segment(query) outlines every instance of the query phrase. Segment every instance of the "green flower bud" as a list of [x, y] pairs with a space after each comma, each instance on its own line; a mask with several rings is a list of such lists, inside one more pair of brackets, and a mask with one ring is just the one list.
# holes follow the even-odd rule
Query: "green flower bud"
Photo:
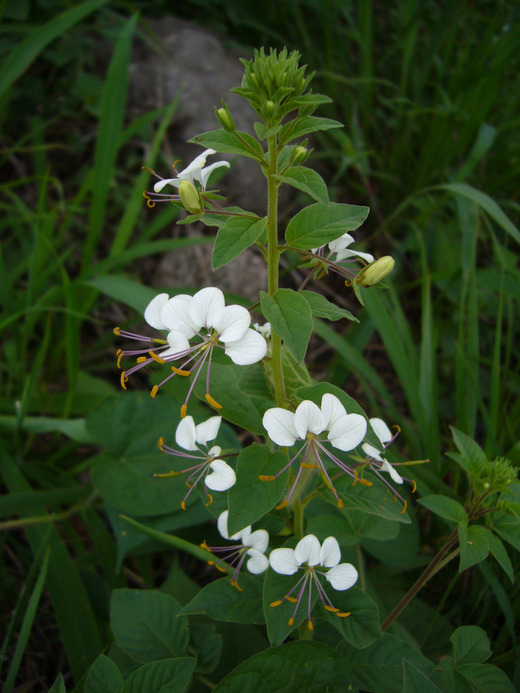
[[236, 128], [234, 120], [226, 104], [223, 101], [223, 106], [219, 109], [215, 109], [216, 116], [221, 126], [228, 132], [235, 132]]
[[268, 100], [265, 104], [264, 109], [265, 115], [269, 118], [273, 116], [275, 112], [275, 105], [273, 101], [272, 100]]
[[368, 287], [376, 284], [382, 281], [393, 269], [395, 265], [394, 259], [390, 256], [385, 256], [380, 258], [361, 271], [355, 281], [362, 286]]
[[204, 208], [199, 192], [192, 183], [186, 180], [182, 180], [179, 185], [179, 196], [184, 208], [192, 214], [200, 214], [203, 212]]
[[302, 163], [307, 157], [308, 151], [306, 147], [300, 145], [295, 148], [293, 152], [292, 163], [294, 165]]

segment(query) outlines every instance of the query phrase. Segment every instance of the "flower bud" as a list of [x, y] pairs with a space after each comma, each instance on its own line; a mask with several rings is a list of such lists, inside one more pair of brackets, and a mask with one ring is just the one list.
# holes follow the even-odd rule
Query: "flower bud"
[[300, 145], [295, 148], [293, 152], [292, 165], [303, 163], [307, 157], [308, 151], [306, 147]]
[[394, 259], [390, 256], [385, 256], [380, 258], [361, 271], [357, 277], [356, 282], [361, 285], [366, 287], [374, 285], [378, 283], [388, 275], [393, 269], [395, 265]]
[[236, 128], [234, 120], [226, 104], [223, 101], [223, 106], [219, 109], [215, 109], [216, 116], [221, 126], [228, 132], [235, 132]]
[[275, 111], [275, 105], [273, 101], [269, 100], [265, 102], [264, 111], [267, 117], [270, 118], [274, 115]]
[[192, 214], [201, 214], [204, 209], [200, 194], [192, 183], [186, 180], [182, 180], [179, 185], [179, 196], [184, 208]]

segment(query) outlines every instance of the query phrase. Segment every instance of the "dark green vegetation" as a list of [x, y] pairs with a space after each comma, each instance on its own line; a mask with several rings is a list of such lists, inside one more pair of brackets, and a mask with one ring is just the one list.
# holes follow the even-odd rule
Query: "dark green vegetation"
[[[315, 636], [328, 650], [309, 655], [307, 642], [289, 646], [270, 669], [274, 648], [252, 664], [241, 660], [268, 647], [265, 630], [251, 624], [263, 616], [251, 612], [240, 626], [180, 610], [214, 574], [196, 560], [164, 546], [164, 533], [148, 538], [117, 515], [130, 514], [141, 524], [192, 541], [212, 528], [192, 530], [200, 515], [182, 511], [169, 486], [150, 485], [150, 470], [160, 472], [156, 441], [165, 431], [169, 402], [184, 400], [175, 389], [152, 403], [147, 394], [120, 393], [115, 367], [113, 326], [137, 315], [154, 293], [147, 289], [158, 254], [202, 239], [167, 237], [179, 209], [173, 206], [151, 216], [140, 197], [149, 177], [139, 166], [155, 166], [176, 103], [132, 121], [125, 110], [130, 47], [147, 30], [135, 8], [161, 16], [169, 3], [114, 3], [92, 0], [82, 3], [0, 3], [1, 182], [0, 323], [2, 344], [1, 459], [2, 611], [9, 615], [0, 664], [7, 691], [34, 679], [35, 691], [52, 683], [60, 671], [76, 683], [115, 635], [117, 642], [98, 663], [88, 685], [95, 691], [95, 674], [119, 688], [119, 672], [132, 666], [124, 652], [133, 651], [143, 668], [164, 657], [165, 679], [175, 677], [183, 691], [196, 663], [195, 690], [206, 690], [205, 678], [217, 684], [239, 663], [244, 676], [307, 660], [317, 683], [343, 659], [360, 690], [387, 691], [390, 676], [423, 690], [430, 671], [424, 657], [443, 666], [463, 690], [511, 690], [476, 666], [489, 657], [489, 644], [482, 631], [457, 627], [480, 626], [491, 640], [492, 663], [519, 684], [514, 626], [520, 615], [519, 587], [509, 579], [518, 572], [518, 553], [506, 558], [491, 535], [520, 550], [520, 524], [510, 516], [497, 518], [494, 535], [479, 523], [467, 538], [461, 508], [470, 496], [465, 469], [475, 481], [499, 470], [501, 456], [520, 464], [519, 304], [520, 18], [516, 3], [476, 2], [293, 2], [275, 3], [259, 16], [260, 3], [187, 2], [182, 11], [229, 35], [245, 55], [259, 44], [299, 48], [304, 63], [316, 72], [315, 89], [333, 98], [319, 113], [346, 123], [316, 139], [316, 164], [332, 185], [336, 200], [371, 207], [362, 237], [379, 255], [392, 254], [398, 261], [389, 292], [368, 292], [361, 310], [340, 283], [325, 279], [339, 303], [357, 314], [360, 324], [315, 322], [319, 363], [316, 373], [348, 391], [361, 390], [367, 410], [401, 426], [402, 433], [390, 455], [391, 461], [429, 459], [429, 465], [411, 469], [428, 504], [414, 504], [413, 521], [392, 538], [378, 524], [353, 523], [350, 560], [365, 562], [367, 591], [378, 603], [382, 619], [388, 615], [457, 525], [462, 545], [460, 569], [454, 560], [435, 576], [380, 642], [357, 651], [321, 621]], [[137, 610], [126, 587], [161, 591], [143, 592], [147, 614], [157, 613], [156, 639], [167, 649], [150, 653], [123, 638]], [[258, 426], [258, 412], [252, 403], [239, 409], [251, 430]], [[239, 401], [242, 389], [229, 380], [230, 401]], [[126, 690], [146, 690], [133, 673]], [[515, 513], [520, 499], [503, 494]], [[284, 284], [296, 286], [290, 264]], [[236, 433], [228, 427], [229, 448], [236, 444]], [[441, 493], [455, 505], [430, 500]], [[314, 517], [309, 529], [319, 534], [319, 517]], [[249, 647], [238, 658], [235, 642]], [[409, 646], [413, 637], [423, 654]]]

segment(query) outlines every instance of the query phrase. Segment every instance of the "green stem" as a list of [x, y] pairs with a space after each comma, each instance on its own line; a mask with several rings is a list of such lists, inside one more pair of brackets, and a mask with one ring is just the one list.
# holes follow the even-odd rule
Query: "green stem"
[[[268, 281], [268, 292], [272, 297], [278, 288], [279, 274], [279, 256], [277, 219], [278, 215], [278, 184], [274, 177], [277, 172], [277, 162], [278, 158], [276, 136], [270, 136], [268, 140], [268, 169], [267, 173], [268, 189], [267, 231], [268, 245], [267, 259]], [[271, 338], [272, 352], [272, 367], [276, 406], [283, 407], [285, 400], [285, 393], [281, 353], [281, 339], [273, 329]]]

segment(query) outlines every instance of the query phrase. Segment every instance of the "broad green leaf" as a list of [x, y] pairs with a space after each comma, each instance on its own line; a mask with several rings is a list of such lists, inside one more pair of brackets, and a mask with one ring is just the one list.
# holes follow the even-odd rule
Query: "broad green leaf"
[[480, 693], [515, 693], [516, 688], [504, 672], [496, 666], [489, 664], [482, 664], [468, 663], [458, 667], [455, 672], [461, 675]]
[[490, 532], [490, 533], [487, 537], [490, 551], [504, 571], [508, 576], [513, 583], [514, 581], [514, 570], [509, 556], [501, 540], [494, 534]]
[[[388, 489], [377, 481], [375, 477], [369, 480], [374, 483], [370, 488], [360, 484], [353, 486], [351, 480], [344, 475], [336, 484], [336, 489], [343, 502], [342, 512], [347, 514], [349, 509], [353, 509], [363, 511], [369, 514], [397, 522], [407, 524], [411, 521], [407, 513], [403, 511], [403, 505], [388, 493]], [[326, 489], [324, 497], [331, 502], [335, 502], [334, 496]]]
[[212, 260], [213, 269], [216, 269], [223, 266], [235, 258], [243, 251], [253, 244], [265, 231], [267, 224], [267, 218], [256, 219], [236, 217], [230, 217], [222, 227], [218, 230], [213, 251]]
[[[396, 536], [385, 539], [381, 538], [376, 540], [369, 536], [362, 537], [361, 542], [362, 549], [370, 554], [383, 564], [400, 570], [404, 570], [416, 565], [421, 539], [419, 530], [415, 516], [411, 514], [411, 523], [406, 524], [393, 522], [372, 516], [368, 516], [381, 523], [382, 527], [398, 529]], [[348, 515], [351, 511], [347, 511], [344, 515]]]
[[484, 560], [489, 555], [489, 546], [488, 537], [490, 533], [487, 529], [479, 525], [472, 525], [468, 527], [461, 523], [458, 528], [460, 555], [459, 572], [460, 572]]
[[131, 673], [125, 684], [125, 693], [184, 693], [188, 688], [196, 663], [195, 659], [188, 657], [180, 657], [171, 659], [165, 659], [146, 664]]
[[357, 322], [359, 321], [350, 311], [341, 308], [332, 303], [321, 294], [311, 291], [305, 290], [301, 292], [307, 301], [311, 309], [312, 316], [318, 318], [325, 318], [334, 321], [344, 318]]
[[315, 170], [302, 166], [290, 167], [283, 175], [278, 175], [274, 176], [277, 181], [288, 184], [297, 189], [309, 195], [318, 202], [328, 204], [329, 201], [327, 187], [322, 177]]
[[114, 662], [106, 656], [101, 654], [92, 665], [88, 672], [84, 688], [84, 693], [122, 693], [125, 688], [122, 675]]
[[462, 626], [456, 629], [450, 638], [453, 648], [453, 653], [454, 661], [457, 667], [463, 664], [472, 663], [481, 663], [487, 660], [491, 656], [490, 641], [484, 630], [476, 626]]
[[297, 118], [285, 124], [282, 128], [279, 134], [279, 141], [280, 145], [285, 144], [297, 138], [313, 132], [343, 127], [343, 125], [337, 121], [327, 118], [312, 116], [307, 116], [302, 118]]
[[305, 208], [297, 214], [290, 220], [286, 230], [286, 240], [289, 245], [302, 250], [306, 250], [322, 246], [350, 231], [356, 230], [367, 218], [369, 211], [368, 207], [334, 203], [325, 204], [321, 203], [316, 203]]
[[266, 650], [250, 658], [238, 666], [217, 685], [214, 693], [261, 693], [323, 693], [335, 691], [341, 693], [354, 690], [351, 674], [342, 657], [334, 650], [319, 642], [308, 642], [300, 640]]
[[473, 475], [478, 476], [484, 472], [485, 472], [489, 464], [483, 450], [472, 438], [453, 427], [450, 427], [451, 429], [454, 441], [460, 453], [466, 458], [470, 465]]
[[206, 148], [211, 148], [220, 153], [238, 154], [261, 161], [264, 159], [264, 152], [259, 142], [253, 137], [247, 133], [239, 131], [232, 133], [222, 130], [213, 130], [196, 136], [189, 140], [189, 142], [198, 144]]
[[284, 341], [298, 362], [303, 360], [312, 331], [312, 319], [311, 310], [308, 303], [302, 295], [290, 289], [278, 289], [273, 296], [261, 291], [261, 305], [264, 316], [271, 324], [272, 328]]
[[196, 672], [207, 673], [214, 671], [218, 664], [221, 656], [223, 644], [223, 638], [221, 634], [217, 632], [215, 625], [211, 623], [196, 623], [190, 622], [190, 641], [189, 645], [190, 651], [194, 650], [197, 656]]
[[228, 527], [228, 532], [230, 536], [251, 525], [270, 511], [280, 500], [286, 488], [289, 471], [287, 470], [275, 480], [265, 481], [260, 480], [258, 476], [274, 476], [288, 463], [288, 457], [279, 451], [271, 451], [268, 446], [254, 443], [240, 453], [237, 464], [237, 483], [229, 490], [228, 497], [229, 506]]
[[502, 539], [506, 541], [518, 551], [520, 551], [520, 523], [517, 518], [505, 513], [500, 512], [493, 515], [493, 530], [498, 533]]
[[112, 594], [110, 614], [110, 622], [117, 644], [128, 654], [137, 661], [144, 663], [181, 656], [185, 653], [189, 635], [187, 618], [180, 616], [180, 606], [176, 600], [165, 594], [150, 590], [117, 589]]
[[430, 511], [443, 518], [458, 523], [467, 523], [468, 519], [467, 514], [463, 506], [457, 501], [442, 495], [431, 495], [418, 499], [419, 503], [429, 509]]
[[[286, 346], [282, 343], [282, 366], [284, 378], [284, 384], [286, 397], [291, 401], [298, 401], [297, 392], [302, 387], [313, 385], [313, 381], [306, 367], [305, 362], [298, 362]], [[271, 375], [269, 362], [266, 365], [266, 371]], [[275, 406], [273, 402], [270, 406]]]
[[262, 580], [258, 577], [242, 572], [238, 578], [239, 589], [231, 585], [229, 578], [222, 578], [204, 586], [194, 598], [180, 610], [180, 614], [203, 614], [219, 621], [247, 624], [261, 624], [265, 623], [262, 607]]
[[403, 660], [410, 662], [425, 675], [429, 676], [433, 669], [433, 665], [419, 650], [392, 634], [384, 633], [382, 637], [374, 642], [369, 647], [359, 650], [343, 640], [337, 648], [347, 662], [354, 678], [354, 682], [360, 690], [378, 693], [403, 693]]
[[[322, 541], [329, 536], [336, 536], [341, 546], [352, 546], [358, 544], [364, 537], [378, 541], [387, 541], [396, 537], [399, 530], [400, 524], [395, 522], [389, 522], [385, 519], [356, 510], [348, 510], [343, 516], [320, 513], [319, 515], [307, 517], [307, 532], [314, 534]], [[309, 510], [312, 511], [312, 505]]]
[[426, 675], [405, 659], [403, 659], [403, 693], [443, 693]]
[[63, 676], [64, 675], [60, 674], [52, 686], [49, 690], [48, 693], [66, 693], [66, 689], [64, 681]]
[[356, 648], [363, 648], [367, 647], [380, 638], [382, 634], [380, 629], [379, 610], [374, 601], [363, 591], [355, 586], [345, 591], [337, 592], [330, 588], [327, 583], [323, 581], [328, 595], [335, 608], [339, 608], [341, 613], [350, 613], [349, 617], [340, 617], [322, 608], [320, 617], [332, 624], [339, 632], [346, 641]]

